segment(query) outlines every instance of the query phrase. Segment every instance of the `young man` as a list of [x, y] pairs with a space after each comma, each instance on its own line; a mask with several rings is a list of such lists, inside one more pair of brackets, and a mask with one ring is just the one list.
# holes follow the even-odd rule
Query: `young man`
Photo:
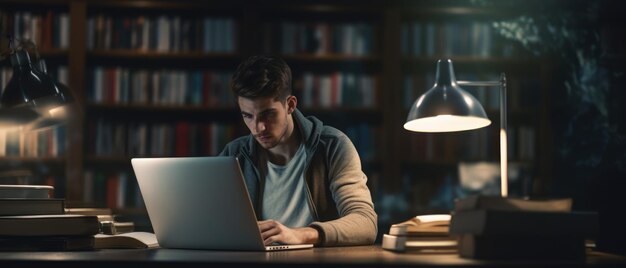
[[354, 146], [346, 135], [337, 129], [325, 125], [315, 117], [305, 117], [297, 108], [297, 98], [291, 94], [291, 69], [282, 59], [268, 56], [253, 56], [241, 63], [232, 78], [231, 88], [237, 100], [243, 119], [251, 134], [229, 142], [220, 155], [238, 156], [265, 244], [277, 243], [290, 244], [312, 243], [319, 246], [359, 245], [372, 244], [377, 236], [377, 218], [369, 189], [366, 184], [367, 177], [361, 170], [360, 158]]

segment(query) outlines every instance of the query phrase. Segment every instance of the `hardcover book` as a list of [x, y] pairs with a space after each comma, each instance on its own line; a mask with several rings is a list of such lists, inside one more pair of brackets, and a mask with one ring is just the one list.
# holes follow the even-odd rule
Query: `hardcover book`
[[114, 216], [113, 218], [112, 210], [109, 208], [67, 208], [64, 210], [65, 214], [84, 215], [92, 215], [97, 216], [100, 222], [110, 221], [114, 221]]
[[55, 214], [53, 215], [33, 215], [11, 216], [0, 216], [0, 236], [85, 236], [98, 234], [100, 230], [100, 225], [97, 216], [88, 215]]
[[0, 251], [77, 251], [94, 250], [94, 238], [91, 234], [90, 236], [6, 236], [0, 237]]
[[598, 232], [598, 223], [597, 212], [574, 212], [514, 211], [480, 209], [479, 210], [459, 211], [454, 213], [451, 220], [450, 233], [459, 237], [459, 255], [463, 257], [481, 259], [548, 259], [552, 258], [565, 259], [585, 257], [586, 239], [595, 239]]
[[463, 211], [481, 209], [516, 211], [524, 210], [525, 211], [535, 211], [558, 212], [567, 212], [571, 211], [572, 203], [572, 198], [546, 199], [529, 199], [508, 197], [504, 198], [499, 196], [471, 195], [455, 201], [455, 211]]
[[0, 198], [0, 216], [34, 215], [59, 214], [64, 214], [64, 209], [65, 203], [64, 199], [54, 198]]
[[597, 213], [593, 212], [549, 212], [527, 211], [509, 211], [487, 210], [483, 210], [463, 211], [455, 212], [451, 218], [450, 233], [455, 234], [492, 235], [549, 235], [553, 236], [562, 235], [584, 236], [590, 238], [596, 237], [599, 226]]
[[585, 257], [586, 252], [585, 239], [581, 236], [543, 235], [479, 235], [465, 234], [459, 236], [459, 243], [458, 248], [459, 256], [464, 258], [485, 259], [504, 259], [508, 260], [515, 259], [580, 259]]
[[44, 185], [0, 185], [0, 198], [49, 198], [54, 190], [54, 186]]

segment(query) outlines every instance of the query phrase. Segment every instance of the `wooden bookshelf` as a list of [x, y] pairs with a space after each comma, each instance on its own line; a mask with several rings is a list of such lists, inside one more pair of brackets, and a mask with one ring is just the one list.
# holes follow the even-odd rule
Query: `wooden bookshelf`
[[[121, 1], [73, 0], [33, 1], [0, 1], [0, 8], [3, 12], [30, 11], [44, 13], [48, 10], [67, 12], [70, 17], [70, 47], [41, 50], [40, 55], [55, 62], [56, 66], [67, 65], [69, 73], [69, 85], [76, 99], [76, 118], [68, 124], [68, 145], [66, 155], [53, 158], [0, 158], [0, 162], [29, 166], [34, 162], [65, 167], [58, 175], [66, 178], [65, 189], [66, 198], [76, 206], [95, 205], [84, 201], [86, 197], [104, 193], [85, 193], [85, 174], [101, 172], [108, 175], [124, 172], [132, 180], [129, 159], [137, 155], [128, 154], [98, 155], [88, 149], [97, 141], [90, 132], [91, 126], [104, 119], [114, 125], [190, 122], [201, 124], [218, 123], [233, 126], [235, 136], [247, 133], [233, 102], [222, 101], [208, 105], [160, 104], [133, 102], [99, 102], [92, 99], [94, 68], [126, 68], [133, 72], [139, 70], [155, 71], [169, 69], [186, 71], [201, 70], [224, 73], [233, 72], [240, 61], [251, 55], [265, 53], [282, 55], [293, 69], [295, 90], [301, 104], [305, 103], [303, 75], [311, 73], [319, 77], [335, 73], [371, 76], [371, 105], [351, 105], [336, 103], [329, 107], [318, 106], [298, 107], [308, 115], [314, 115], [347, 132], [350, 127], [366, 129], [367, 148], [372, 156], [363, 161], [376, 204], [388, 195], [421, 194], [406, 200], [411, 206], [391, 222], [398, 222], [416, 213], [434, 210], [421, 202], [427, 202], [449, 174], [455, 174], [459, 161], [495, 161], [499, 158], [492, 150], [499, 144], [494, 130], [498, 125], [499, 109], [484, 104], [493, 126], [476, 135], [488, 135], [485, 155], [462, 158], [466, 149], [463, 144], [470, 134], [446, 134], [432, 137], [434, 156], [427, 158], [411, 157], [416, 149], [410, 147], [412, 137], [426, 135], [407, 132], [402, 127], [408, 111], [407, 101], [414, 101], [405, 95], [405, 76], [416, 77], [422, 82], [413, 86], [416, 95], [429, 88], [425, 81], [434, 78], [436, 60], [451, 57], [459, 80], [467, 80], [463, 74], [478, 73], [478, 77], [487, 77], [505, 72], [512, 82], [532, 78], [537, 87], [512, 83], [509, 92], [509, 128], [514, 130], [524, 126], [532, 128], [534, 140], [531, 157], [514, 159], [534, 166], [535, 190], [542, 191], [542, 187], [551, 176], [552, 138], [548, 113], [551, 59], [541, 59], [519, 54], [518, 47], [511, 47], [508, 53], [494, 52], [509, 44], [493, 39], [493, 51], [482, 52], [464, 50], [416, 54], [403, 52], [404, 40], [403, 26], [413, 23], [444, 25], [450, 21], [452, 31], [468, 22], [487, 23], [492, 20], [514, 16], [522, 11], [483, 9], [452, 1], [388, 1], [357, 3], [353, 1], [295, 2], [287, 4], [280, 1], [257, 2], [253, 1], [179, 1], [135, 0]], [[134, 19], [144, 16], [154, 18], [160, 16], [188, 18], [196, 22], [209, 18], [230, 18], [235, 26], [228, 36], [235, 41], [229, 52], [196, 48], [192, 50], [90, 47], [90, 20], [98, 16]], [[319, 53], [317, 46], [289, 50], [288, 27], [308, 27], [316, 24], [341, 33], [340, 27], [363, 29], [364, 51], [348, 52], [330, 46]], [[534, 106], [520, 105], [515, 96], [521, 92], [533, 92]], [[430, 46], [444, 47], [437, 39]], [[140, 208], [128, 207], [132, 211], [144, 211]], [[324, 42], [336, 42], [327, 36]], [[203, 37], [192, 36], [193, 41]]]

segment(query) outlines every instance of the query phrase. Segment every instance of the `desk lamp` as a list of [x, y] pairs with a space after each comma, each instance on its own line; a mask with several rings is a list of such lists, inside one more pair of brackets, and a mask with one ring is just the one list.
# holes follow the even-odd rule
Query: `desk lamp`
[[[469, 130], [487, 126], [491, 123], [481, 105], [474, 97], [459, 86], [500, 86], [500, 135], [501, 197], [490, 198], [495, 203], [478, 204], [474, 207], [455, 210], [450, 223], [450, 233], [459, 236], [458, 248], [460, 256], [480, 259], [533, 258], [577, 258], [585, 255], [585, 239], [592, 239], [596, 236], [598, 223], [597, 212], [571, 212], [571, 199], [539, 200], [531, 200], [508, 198], [507, 177], [507, 158], [506, 79], [503, 72], [499, 81], [484, 81], [480, 82], [456, 81], [451, 60], [438, 60], [435, 86], [418, 98], [413, 105], [404, 126], [407, 130], [423, 132], [447, 132]], [[546, 241], [555, 241], [551, 245]], [[499, 202], [506, 198], [507, 202]]]
[[13, 40], [9, 36], [9, 55], [11, 63], [13, 67], [13, 73], [11, 78], [2, 92], [0, 99], [0, 122], [5, 124], [13, 124], [24, 125], [32, 122], [31, 129], [38, 129], [55, 125], [64, 121], [65, 117], [65, 107], [72, 99], [68, 89], [60, 84], [56, 82], [45, 73], [46, 69], [43, 62], [33, 65], [29, 54], [24, 48], [20, 49], [14, 49]]
[[436, 81], [433, 87], [417, 99], [413, 104], [408, 115], [404, 128], [411, 131], [420, 132], [450, 132], [476, 129], [488, 126], [492, 123], [487, 117], [483, 107], [476, 98], [462, 88], [458, 85], [471, 86], [500, 86], [500, 160], [501, 182], [501, 197], [507, 197], [508, 191], [507, 140], [507, 124], [506, 115], [507, 111], [506, 98], [506, 78], [503, 72], [499, 81], [456, 81], [452, 61], [448, 60], [438, 60], [437, 64]]

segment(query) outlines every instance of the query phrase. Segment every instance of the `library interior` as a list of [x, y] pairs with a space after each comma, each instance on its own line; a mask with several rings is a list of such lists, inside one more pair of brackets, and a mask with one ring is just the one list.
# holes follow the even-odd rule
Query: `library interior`
[[[26, 185], [53, 186], [49, 198], [63, 201], [65, 213], [90, 207], [108, 211], [121, 231], [130, 222], [133, 231], [154, 232], [131, 162], [131, 158], [217, 156], [233, 139], [250, 134], [231, 90], [231, 78], [240, 62], [253, 55], [275, 55], [287, 61], [293, 73], [292, 87], [300, 111], [344, 132], [358, 152], [377, 216], [378, 232], [375, 244], [380, 246], [398, 224], [421, 215], [461, 213], [457, 201], [476, 196], [501, 196], [504, 183], [508, 198], [519, 200], [543, 200], [548, 207], [558, 200], [569, 200], [568, 211], [593, 213], [594, 218], [580, 218], [597, 227], [591, 244], [587, 239], [584, 247], [626, 256], [626, 208], [619, 199], [626, 188], [626, 63], [626, 30], [619, 0], [566, 1], [428, 0], [249, 1], [149, 0], [0, 0], [0, 91], [0, 185]], [[457, 131], [408, 131], [405, 123], [428, 112], [415, 111], [437, 87], [446, 89], [446, 83], [482, 106], [482, 116], [492, 122], [483, 128]], [[34, 72], [48, 77], [58, 90], [55, 96], [65, 107], [65, 114], [27, 121], [32, 106], [39, 113], [40, 102], [15, 105], [29, 100], [22, 87], [29, 84], [17, 81], [22, 62], [29, 61]], [[18, 89], [23, 95], [10, 95]]]

